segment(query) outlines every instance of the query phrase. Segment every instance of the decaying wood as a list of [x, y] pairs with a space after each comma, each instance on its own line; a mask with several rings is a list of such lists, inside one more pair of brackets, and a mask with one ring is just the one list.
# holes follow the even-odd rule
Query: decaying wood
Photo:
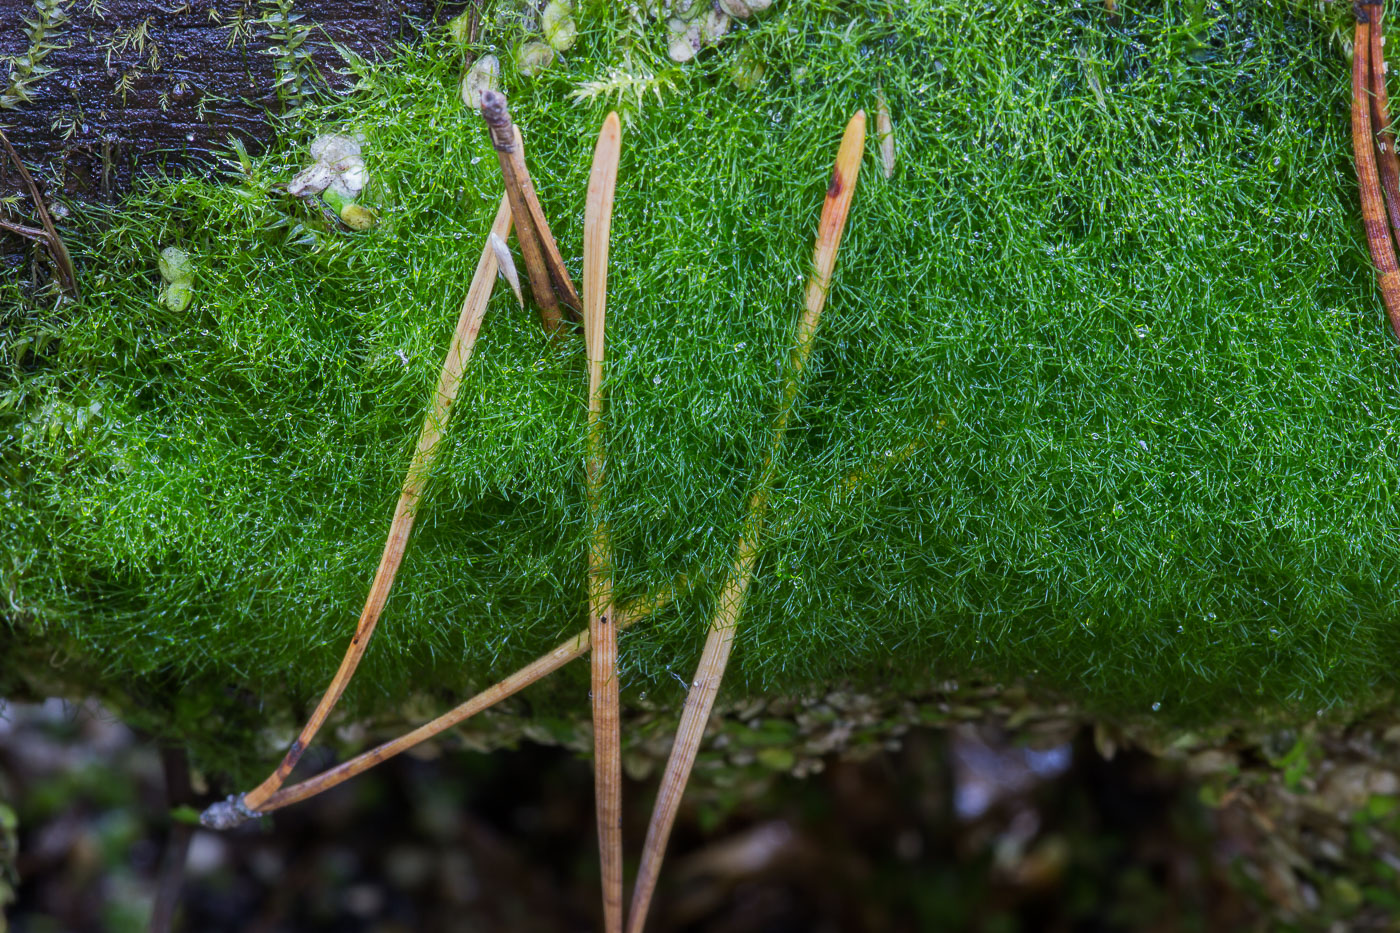
[[42, 237], [34, 235], [39, 231], [20, 224], [5, 224], [6, 229], [24, 236], [44, 242], [47, 246], [54, 263], [61, 288], [76, 300], [80, 296], [76, 272], [66, 246], [54, 225], [43, 198], [27, 168], [3, 131], [0, 129], [0, 141], [20, 176], [29, 194], [42, 229]]
[[[265, 814], [309, 798], [336, 786], [381, 763], [459, 724], [502, 701], [589, 652], [592, 643], [589, 631], [585, 630], [562, 643], [549, 652], [446, 713], [404, 735], [378, 746], [320, 774], [294, 785], [280, 789], [255, 809], [243, 804], [248, 816]], [[617, 629], [624, 630], [659, 613], [671, 603], [677, 591], [686, 588], [687, 580], [681, 576], [675, 584], [652, 595], [620, 605], [615, 613], [614, 625]]]
[[591, 684], [595, 761], [595, 797], [603, 890], [604, 928], [607, 933], [621, 933], [623, 900], [620, 705], [616, 662], [617, 636], [612, 620], [612, 547], [609, 533], [601, 512], [605, 466], [605, 449], [602, 421], [607, 279], [610, 229], [620, 151], [620, 122], [616, 113], [609, 113], [598, 136], [586, 197], [583, 254], [583, 313], [589, 376], [586, 485], [592, 529], [588, 559], [589, 605], [589, 630], [592, 643]]
[[1397, 265], [1395, 249], [1387, 223], [1375, 157], [1371, 123], [1370, 84], [1370, 5], [1357, 4], [1353, 61], [1351, 118], [1353, 150], [1357, 169], [1362, 217], [1368, 245], [1376, 271], [1377, 283], [1393, 332], [1400, 337], [1400, 269]]
[[[244, 805], [257, 811], [283, 784], [347, 686], [368, 645], [388, 597], [404, 555], [422, 493], [459, 388], [465, 366], [471, 355], [497, 275], [497, 259], [487, 239], [463, 304], [455, 332], [397, 504], [381, 560], [351, 642], [335, 676], [311, 716], [273, 774], [244, 797]], [[512, 216], [508, 200], [503, 197], [492, 226], [492, 233], [503, 239], [509, 233]]]
[[805, 298], [805, 308], [797, 326], [783, 384], [781, 402], [770, 432], [768, 451], [750, 500], [734, 563], [718, 597], [698, 668], [686, 699], [676, 737], [661, 781], [648, 830], [629, 913], [629, 933], [642, 933], [669, 836], [730, 656], [743, 606], [760, 550], [760, 538], [773, 478], [789, 420], [814, 343], [856, 183], [865, 139], [865, 114], [861, 110], [852, 117], [845, 130], [823, 206]]
[[545, 218], [525, 162], [522, 136], [511, 120], [505, 96], [497, 91], [488, 89], [481, 94], [481, 111], [500, 164], [506, 190], [516, 221], [517, 238], [534, 299], [540, 308], [542, 323], [547, 333], [554, 334], [561, 332], [565, 310], [575, 313], [583, 306], [564, 264], [555, 239]]
[[[260, 0], [124, 0], [120, 3], [63, 0], [66, 23], [47, 37], [52, 44], [42, 64], [48, 70], [28, 85], [25, 99], [13, 109], [0, 109], [12, 142], [50, 195], [87, 200], [116, 198], [141, 176], [216, 169], [234, 137], [256, 153], [275, 133], [267, 114], [278, 112], [277, 89], [287, 52], [264, 20], [278, 5]], [[340, 55], [340, 49], [371, 59], [417, 33], [422, 24], [447, 15], [442, 5], [420, 0], [296, 0], [293, 29], [299, 33], [298, 64], [338, 91], [356, 79]], [[35, 14], [30, 0], [0, 1], [0, 63], [29, 55], [29, 32], [20, 21]], [[2, 177], [0, 194], [18, 190], [11, 177]], [[0, 90], [12, 69], [0, 73]]]

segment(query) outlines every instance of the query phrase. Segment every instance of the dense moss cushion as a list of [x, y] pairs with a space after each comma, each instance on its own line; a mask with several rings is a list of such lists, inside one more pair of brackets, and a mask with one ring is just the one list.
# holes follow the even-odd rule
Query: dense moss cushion
[[[1398, 365], [1372, 289], [1349, 169], [1346, 54], [1328, 18], [1301, 4], [1120, 3], [1116, 19], [1095, 2], [791, 2], [751, 19], [683, 68], [666, 61], [664, 28], [599, 6], [579, 10], [580, 44], [538, 79], [517, 76], [506, 53], [522, 27], [487, 21], [545, 207], [576, 276], [587, 165], [611, 84], [627, 122], [612, 241], [608, 334], [608, 502], [620, 595], [643, 595], [685, 572], [694, 587], [666, 612], [621, 639], [625, 687], [679, 701], [762, 456], [834, 151], [847, 116], [885, 94], [896, 126], [897, 172], [883, 178], [873, 132], [817, 346], [778, 471], [768, 541], [742, 627], [730, 690], [777, 689], [835, 677], [1021, 676], [1096, 708], [1203, 719], [1285, 701], [1299, 711], [1371, 701], [1394, 685], [1400, 628]], [[225, 177], [161, 183], [113, 213], [83, 216], [71, 236], [87, 289], [82, 304], [52, 308], [5, 285], [17, 365], [4, 372], [4, 638], [14, 651], [96, 672], [99, 687], [243, 688], [275, 705], [314, 697], [338, 661], [364, 597], [425, 406], [501, 188], [482, 125], [457, 93], [464, 49], [435, 33], [381, 65], [362, 64], [354, 93], [301, 109], [263, 157], [227, 160]], [[582, 336], [550, 344], [502, 285], [491, 306], [397, 587], [350, 699], [359, 709], [388, 708], [417, 690], [460, 691], [503, 673], [585, 624], [584, 377]], [[330, 230], [316, 213], [276, 189], [306, 164], [309, 138], [327, 129], [363, 133], [378, 227], [362, 235]], [[193, 307], [177, 315], [158, 305], [157, 253], [172, 243], [191, 253], [197, 274]], [[756, 87], [736, 88], [731, 67], [763, 64]]]

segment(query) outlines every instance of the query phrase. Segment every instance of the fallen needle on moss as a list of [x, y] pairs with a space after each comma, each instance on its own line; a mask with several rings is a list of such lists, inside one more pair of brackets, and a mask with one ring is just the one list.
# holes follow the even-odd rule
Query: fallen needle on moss
[[587, 494], [592, 529], [588, 558], [589, 626], [592, 644], [591, 678], [595, 760], [595, 800], [602, 872], [604, 928], [609, 933], [620, 933], [622, 926], [623, 874], [621, 831], [621, 749], [616, 627], [612, 618], [612, 543], [602, 513], [605, 454], [602, 420], [607, 278], [610, 229], [620, 152], [620, 120], [613, 111], [605, 119], [596, 144], [586, 198], [583, 253], [584, 325], [588, 363], [587, 466]]
[[[301, 782], [278, 790], [265, 798], [256, 809], [249, 806], [245, 795], [233, 795], [208, 807], [200, 817], [201, 823], [210, 829], [227, 829], [322, 793], [459, 724], [515, 694], [589, 652], [592, 644], [589, 632], [585, 629], [553, 649], [444, 714], [407, 733]], [[614, 612], [614, 625], [620, 632], [664, 610], [673, 600], [677, 591], [688, 587], [688, 579], [682, 575], [674, 584], [652, 594], [620, 605]]]
[[699, 664], [685, 701], [676, 738], [661, 781], [648, 830], [630, 906], [628, 931], [638, 933], [643, 930], [664, 853], [734, 642], [737, 626], [759, 554], [761, 533], [777, 461], [820, 320], [857, 179], [865, 138], [865, 112], [859, 110], [846, 125], [820, 218], [811, 273], [807, 283], [804, 312], [798, 322], [777, 413], [770, 432], [768, 451], [754, 488], [730, 573], [718, 596]]
[[[336, 674], [309, 719], [272, 775], [245, 796], [244, 805], [256, 811], [285, 781], [349, 683], [367, 647], [401, 565], [425, 485], [458, 392], [465, 367], [470, 358], [496, 278], [497, 260], [489, 242], [483, 246], [439, 380], [402, 488], [380, 563], [350, 644]], [[492, 233], [502, 237], [509, 233], [512, 217], [508, 200], [503, 197], [492, 226]]]

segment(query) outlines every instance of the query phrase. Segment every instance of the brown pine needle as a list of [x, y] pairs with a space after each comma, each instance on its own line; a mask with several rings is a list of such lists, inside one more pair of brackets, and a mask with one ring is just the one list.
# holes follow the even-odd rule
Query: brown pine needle
[[[502, 701], [589, 652], [591, 645], [590, 633], [585, 630], [446, 713], [404, 735], [382, 744], [322, 773], [274, 793], [254, 811], [236, 796], [212, 805], [200, 819], [209, 828], [223, 829], [313, 797], [340, 784], [457, 725]], [[676, 592], [689, 584], [683, 575], [675, 583], [651, 596], [638, 599], [619, 607], [615, 615], [615, 628], [624, 630], [661, 612], [673, 601]]]
[[1370, 27], [1369, 60], [1372, 115], [1378, 152], [1377, 159], [1380, 181], [1393, 234], [1400, 238], [1400, 162], [1394, 149], [1395, 137], [1390, 118], [1383, 47], [1383, 6], [1378, 4], [1372, 13]]
[[1393, 331], [1400, 337], [1400, 270], [1386, 220], [1373, 145], [1368, 88], [1369, 84], [1370, 16], [1368, 5], [1359, 4], [1355, 7], [1356, 17], [1353, 60], [1353, 94], [1351, 111], [1352, 139], [1358, 177], [1362, 218], [1382, 298]]
[[612, 549], [608, 530], [601, 516], [605, 455], [601, 416], [603, 401], [602, 379], [605, 356], [606, 294], [609, 238], [620, 149], [620, 122], [616, 113], [608, 113], [597, 140], [586, 199], [583, 256], [584, 325], [589, 375], [587, 494], [593, 529], [588, 557], [589, 603], [589, 627], [592, 644], [591, 673], [595, 761], [595, 797], [600, 851], [605, 929], [608, 933], [622, 933], [623, 879], [621, 828], [621, 766], [619, 689], [616, 666], [617, 645], [616, 628], [611, 622]]
[[517, 225], [517, 238], [534, 299], [540, 308], [542, 323], [547, 333], [553, 335], [561, 332], [563, 317], [561, 307], [576, 310], [581, 308], [581, 301], [564, 264], [554, 237], [545, 218], [525, 162], [522, 137], [511, 120], [505, 95], [488, 88], [481, 93], [481, 111], [488, 128], [493, 147], [497, 153], [507, 193]]
[[814, 252], [813, 271], [807, 283], [804, 314], [799, 320], [784, 382], [780, 407], [771, 430], [768, 454], [749, 502], [749, 511], [736, 548], [737, 558], [719, 595], [699, 665], [683, 708], [679, 729], [657, 794], [630, 907], [629, 933], [642, 933], [658, 877], [665, 848], [732, 649], [737, 627], [758, 556], [761, 531], [776, 464], [790, 416], [812, 348], [834, 268], [860, 166], [865, 138], [866, 114], [858, 110], [845, 129], [821, 215]]
[[[340, 666], [313, 713], [275, 771], [264, 782], [244, 796], [243, 803], [248, 809], [257, 811], [281, 787], [345, 689], [363, 655], [385, 605], [406, 548], [424, 487], [460, 385], [463, 371], [471, 355], [496, 278], [498, 262], [488, 240], [483, 249], [460, 314], [457, 326], [427, 415], [405, 479], [378, 568], [352, 639]], [[502, 238], [509, 234], [512, 216], [507, 198], [503, 198], [492, 226], [492, 233]]]

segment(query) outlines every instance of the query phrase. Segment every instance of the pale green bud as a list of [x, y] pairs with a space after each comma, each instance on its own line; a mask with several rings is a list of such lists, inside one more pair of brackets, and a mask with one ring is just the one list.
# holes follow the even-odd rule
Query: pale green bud
[[555, 50], [561, 52], [566, 51], [574, 45], [577, 37], [577, 26], [570, 10], [570, 5], [562, 0], [551, 0], [544, 9], [541, 21], [541, 30], [547, 43]]
[[174, 313], [182, 313], [190, 307], [193, 299], [193, 288], [187, 281], [177, 281], [165, 286], [160, 295], [160, 302], [165, 308]]
[[757, 86], [762, 80], [765, 69], [763, 63], [751, 49], [745, 47], [736, 58], [729, 68], [730, 79], [739, 90], [748, 90]]
[[537, 41], [530, 41], [523, 44], [516, 49], [515, 56], [516, 68], [522, 76], [533, 77], [539, 74], [552, 65], [555, 59], [555, 50], [543, 42]]
[[895, 173], [896, 159], [894, 132], [891, 115], [886, 97], [882, 89], [878, 89], [876, 95], [877, 112], [876, 119], [877, 138], [885, 179], [891, 179]]
[[720, 5], [726, 13], [736, 18], [747, 19], [753, 14], [764, 10], [771, 6], [772, 0], [719, 0]]
[[731, 18], [722, 10], [711, 7], [699, 21], [701, 38], [704, 42], [712, 44], [728, 32], [731, 24]]
[[323, 133], [315, 137], [309, 147], [311, 156], [315, 161], [325, 163], [332, 167], [337, 163], [356, 160], [362, 157], [363, 138], [360, 134], [353, 135], [338, 133]]
[[688, 61], [696, 55], [702, 44], [699, 25], [673, 17], [667, 22], [668, 36], [668, 56], [674, 61], [681, 63]]
[[168, 283], [192, 283], [194, 276], [194, 267], [192, 261], [186, 252], [174, 246], [169, 246], [161, 251], [158, 262], [160, 273], [164, 281]]
[[463, 103], [473, 110], [479, 110], [481, 103], [481, 93], [486, 90], [499, 90], [500, 60], [494, 55], [486, 55], [476, 61], [462, 76], [460, 87]]
[[468, 42], [471, 25], [471, 18], [472, 10], [469, 9], [447, 23], [447, 28], [450, 38], [459, 43]]
[[341, 221], [349, 228], [356, 231], [364, 231], [372, 228], [377, 222], [377, 215], [370, 209], [343, 197], [334, 191], [329, 189], [322, 196], [323, 200], [336, 211]]

